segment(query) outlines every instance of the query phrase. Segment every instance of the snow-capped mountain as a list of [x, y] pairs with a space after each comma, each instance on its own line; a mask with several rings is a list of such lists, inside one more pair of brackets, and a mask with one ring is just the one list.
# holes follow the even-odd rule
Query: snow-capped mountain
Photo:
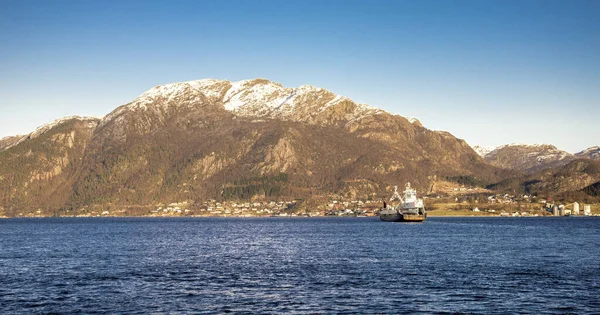
[[544, 169], [562, 166], [578, 158], [584, 158], [597, 159], [600, 155], [600, 147], [594, 147], [587, 149], [574, 155], [556, 148], [555, 146], [547, 144], [533, 144], [533, 145], [513, 143], [494, 148], [475, 146], [472, 148], [487, 162], [495, 166], [509, 169], [522, 170], [528, 173], [532, 173]]
[[162, 112], [179, 107], [191, 108], [204, 103], [209, 103], [233, 113], [237, 116], [271, 118], [311, 123], [318, 123], [331, 116], [331, 111], [342, 109], [339, 113], [343, 115], [344, 120], [351, 121], [370, 115], [384, 112], [365, 104], [358, 104], [346, 97], [338, 95], [327, 90], [309, 85], [305, 85], [295, 88], [285, 88], [280, 84], [264, 79], [257, 79], [232, 82], [226, 80], [204, 79], [193, 81], [173, 83], [157, 86], [145, 92], [129, 104], [123, 106], [106, 117], [104, 121], [112, 120], [127, 111], [151, 111]]
[[[429, 189], [435, 178], [466, 178], [487, 183], [497, 182], [511, 172], [500, 170], [481, 161], [466, 143], [447, 132], [435, 131], [422, 127], [418, 121], [389, 113], [351, 100], [321, 88], [308, 85], [290, 89], [264, 79], [233, 81], [206, 79], [158, 86], [145, 92], [130, 102], [115, 109], [98, 123], [81, 118], [65, 119], [43, 126], [13, 146], [0, 152], [0, 187], [11, 187], [0, 191], [0, 205], [7, 215], [14, 215], [25, 209], [74, 209], [85, 212], [92, 205], [102, 206], [108, 204], [143, 214], [158, 203], [169, 203], [182, 200], [198, 201], [204, 198], [224, 198], [237, 199], [295, 197], [310, 198], [314, 193], [359, 196], [388, 195], [390, 183], [412, 182], [419, 189]], [[0, 147], [15, 140], [9, 138], [0, 141]]]
[[575, 154], [576, 157], [581, 158], [589, 158], [595, 160], [600, 160], [600, 146], [594, 146], [589, 148]]
[[483, 158], [492, 151], [496, 149], [496, 147], [492, 146], [483, 146], [476, 145], [472, 146], [473, 150], [480, 156]]
[[[497, 183], [516, 174], [512, 171], [499, 169], [479, 159], [466, 142], [442, 131], [433, 131], [423, 127], [417, 120], [391, 114], [310, 85], [288, 88], [264, 79], [237, 81], [206, 79], [154, 87], [102, 118], [68, 117], [43, 126], [26, 136], [0, 139], [0, 188], [0, 208], [9, 216], [40, 209], [56, 214], [73, 209], [68, 215], [87, 213], [93, 207], [125, 209], [131, 214], [143, 215], [160, 203], [188, 200], [192, 203], [203, 198], [248, 200], [254, 198], [310, 198], [315, 195], [331, 194], [357, 197], [388, 195], [390, 183], [412, 182], [419, 189], [430, 190], [436, 178], [467, 180], [484, 184]], [[548, 145], [531, 146], [513, 145], [494, 149], [485, 155], [485, 160], [502, 167], [529, 170], [570, 160], [569, 154]], [[586, 154], [593, 156], [596, 151], [590, 149]]]

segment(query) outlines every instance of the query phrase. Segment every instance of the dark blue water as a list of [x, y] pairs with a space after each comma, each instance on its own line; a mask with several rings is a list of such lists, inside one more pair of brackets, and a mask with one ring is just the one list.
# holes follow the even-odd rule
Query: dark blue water
[[600, 218], [431, 218], [420, 224], [392, 223], [381, 222], [376, 218], [346, 218], [158, 219], [130, 218], [66, 219], [0, 219], [0, 313], [120, 313], [137, 314], [160, 313], [429, 313], [575, 313], [600, 313]]

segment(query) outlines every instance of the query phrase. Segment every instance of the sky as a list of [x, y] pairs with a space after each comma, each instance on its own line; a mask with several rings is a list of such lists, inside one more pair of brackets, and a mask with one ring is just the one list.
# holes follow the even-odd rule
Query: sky
[[429, 129], [447, 131], [473, 145], [494, 146], [511, 143], [549, 143], [572, 154], [600, 143], [600, 0], [495, 1], [417, 0], [330, 1], [320, 0], [260, 1], [246, 0], [184, 1], [0, 0], [0, 137], [29, 133], [39, 126], [65, 116], [103, 116], [156, 85], [207, 78], [238, 80], [264, 78], [292, 87], [311, 84], [398, 115], [417, 118]]

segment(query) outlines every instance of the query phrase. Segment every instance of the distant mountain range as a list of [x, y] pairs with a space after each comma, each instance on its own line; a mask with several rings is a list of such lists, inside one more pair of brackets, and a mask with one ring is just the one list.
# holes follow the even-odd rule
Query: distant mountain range
[[522, 172], [521, 175], [509, 177], [498, 183], [487, 186], [492, 190], [535, 195], [549, 197], [556, 197], [564, 199], [591, 202], [597, 201], [600, 184], [600, 147], [595, 146], [574, 154], [570, 154], [551, 145], [545, 144], [534, 145], [516, 144], [510, 144], [494, 148], [484, 148], [475, 146], [474, 150], [490, 164], [501, 168]]
[[532, 174], [538, 171], [565, 165], [572, 161], [579, 159], [585, 159], [600, 160], [600, 147], [594, 146], [575, 154], [571, 154], [558, 149], [554, 145], [544, 144], [529, 145], [523, 144], [509, 144], [493, 148], [476, 146], [472, 147], [485, 161], [495, 166], [507, 169], [523, 171], [528, 174]]
[[485, 186], [515, 175], [512, 171], [501, 169], [485, 162], [466, 143], [447, 132], [433, 131], [423, 127], [419, 122], [353, 101], [324, 89], [307, 85], [296, 88], [286, 88], [276, 83], [263, 79], [234, 82], [207, 79], [195, 81], [156, 86], [101, 119], [76, 117], [62, 119], [40, 128], [28, 135], [0, 139], [0, 211], [12, 216], [28, 209], [59, 214], [68, 211], [72, 214], [94, 207], [141, 207], [184, 200], [194, 202], [209, 199], [311, 198], [320, 196], [339, 195], [351, 198], [387, 198], [393, 185], [403, 185], [408, 180], [423, 193], [430, 192], [435, 181], [446, 180]]
[[520, 176], [512, 177], [506, 179], [498, 183], [488, 186], [490, 189], [515, 193], [521, 193], [537, 195], [541, 197], [552, 197], [574, 201], [597, 202], [599, 197], [600, 177], [600, 161], [588, 159], [576, 159], [562, 166], [542, 170], [532, 174], [524, 174]]

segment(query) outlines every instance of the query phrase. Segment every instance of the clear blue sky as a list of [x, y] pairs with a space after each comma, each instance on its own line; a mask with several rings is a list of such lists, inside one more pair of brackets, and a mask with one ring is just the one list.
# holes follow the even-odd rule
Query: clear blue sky
[[549, 143], [572, 153], [600, 143], [600, 1], [499, 1], [422, 1], [307, 1], [114, 1], [2, 0], [0, 4], [0, 137], [31, 132], [36, 127], [63, 116], [76, 115], [103, 116], [155, 85], [205, 78], [236, 80], [263, 77], [290, 87], [309, 84], [321, 87], [396, 114], [419, 118], [427, 128], [448, 131], [472, 144], [497, 145], [508, 143]]

